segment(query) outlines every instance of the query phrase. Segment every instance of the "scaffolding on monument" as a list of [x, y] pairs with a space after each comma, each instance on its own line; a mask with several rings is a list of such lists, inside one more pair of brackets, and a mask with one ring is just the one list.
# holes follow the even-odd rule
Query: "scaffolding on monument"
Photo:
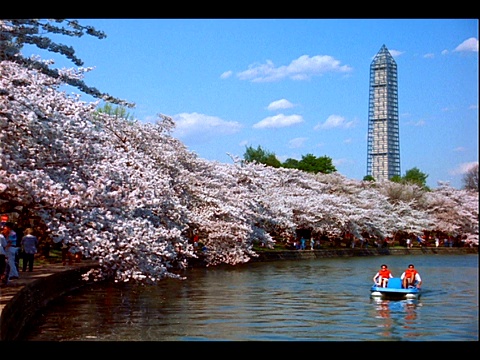
[[384, 44], [373, 60], [370, 67], [369, 107], [368, 120], [367, 159], [367, 175], [371, 176], [378, 181], [391, 179], [394, 176], [400, 176], [400, 156], [399, 133], [398, 100], [397, 64]]

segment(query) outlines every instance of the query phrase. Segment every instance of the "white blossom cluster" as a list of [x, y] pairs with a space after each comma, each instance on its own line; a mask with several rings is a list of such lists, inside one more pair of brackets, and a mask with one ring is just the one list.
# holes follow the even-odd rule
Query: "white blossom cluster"
[[[374, 183], [347, 179], [339, 174], [311, 174], [294, 169], [276, 168], [245, 162], [232, 156], [232, 165], [202, 160], [170, 135], [175, 125], [170, 118], [161, 115], [155, 124], [144, 124], [97, 112], [98, 102], [84, 103], [74, 94], [69, 95], [60, 90], [61, 82], [8, 61], [1, 61], [0, 69], [0, 199], [16, 201], [40, 218], [48, 228], [54, 242], [67, 242], [79, 248], [85, 256], [99, 261], [100, 267], [86, 275], [98, 279], [112, 277], [117, 281], [134, 281], [154, 283], [166, 277], [182, 279], [182, 271], [197, 255], [192, 240], [194, 233], [205, 247], [201, 254], [207, 265], [246, 263], [256, 255], [252, 244], [259, 243], [271, 248], [277, 240], [293, 238], [298, 228], [312, 228], [312, 235], [323, 234], [337, 236], [347, 231], [360, 239], [366, 234], [381, 239], [400, 231], [419, 233], [424, 230], [435, 230], [464, 235], [478, 239], [478, 193], [457, 190], [445, 184], [428, 193], [415, 186], [390, 182]], [[65, 69], [69, 76], [81, 76], [82, 71]]]

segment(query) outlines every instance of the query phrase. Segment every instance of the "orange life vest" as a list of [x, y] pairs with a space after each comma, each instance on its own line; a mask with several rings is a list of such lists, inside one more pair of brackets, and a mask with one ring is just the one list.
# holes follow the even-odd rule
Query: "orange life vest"
[[390, 277], [391, 273], [392, 272], [388, 269], [383, 269], [379, 270], [378, 274], [383, 278], [387, 278], [388, 279]]
[[409, 268], [405, 270], [405, 277], [409, 279], [414, 279], [416, 274], [417, 274], [417, 273], [416, 269], [411, 269]]

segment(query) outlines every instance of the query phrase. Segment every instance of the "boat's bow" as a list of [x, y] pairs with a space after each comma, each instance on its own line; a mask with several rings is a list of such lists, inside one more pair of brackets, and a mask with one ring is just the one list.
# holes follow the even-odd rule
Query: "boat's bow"
[[374, 284], [371, 288], [371, 297], [386, 299], [398, 300], [407, 299], [416, 299], [420, 297], [420, 289], [415, 287], [403, 288], [402, 286], [402, 282], [400, 278], [390, 278], [388, 282], [387, 287], [381, 287]]

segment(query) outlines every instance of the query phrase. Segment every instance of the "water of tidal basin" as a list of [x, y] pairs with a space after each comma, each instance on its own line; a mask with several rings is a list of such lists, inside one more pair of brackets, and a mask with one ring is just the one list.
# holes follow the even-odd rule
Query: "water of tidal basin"
[[[191, 269], [186, 272], [187, 280], [181, 281], [169, 279], [156, 286], [145, 286], [110, 284], [97, 284], [80, 289], [57, 300], [38, 316], [29, 330], [25, 340], [72, 341], [383, 341], [478, 341], [478, 255], [450, 255], [381, 256], [345, 258], [329, 258], [261, 263], [224, 268]], [[377, 301], [370, 299], [370, 288], [373, 276], [383, 262], [387, 264], [397, 277], [411, 261], [415, 264], [423, 279], [423, 294], [419, 300], [397, 301]]]

